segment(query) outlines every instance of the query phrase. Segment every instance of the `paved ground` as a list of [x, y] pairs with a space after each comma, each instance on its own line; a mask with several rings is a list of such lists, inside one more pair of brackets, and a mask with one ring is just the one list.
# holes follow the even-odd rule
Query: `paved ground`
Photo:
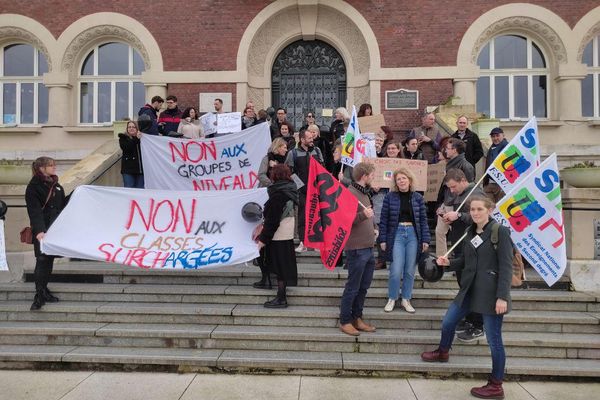
[[[93, 400], [121, 400], [189, 400], [193, 399], [230, 400], [242, 399], [313, 400], [366, 399], [370, 400], [389, 399], [417, 400], [440, 399], [448, 400], [473, 398], [468, 394], [471, 387], [483, 383], [478, 380], [446, 380], [417, 378], [403, 379], [363, 378], [339, 378], [300, 376], [283, 376], [153, 373], [98, 372], [0, 371], [0, 400]], [[562, 400], [595, 399], [600, 391], [600, 383], [512, 382], [504, 384], [506, 398], [512, 400]]]

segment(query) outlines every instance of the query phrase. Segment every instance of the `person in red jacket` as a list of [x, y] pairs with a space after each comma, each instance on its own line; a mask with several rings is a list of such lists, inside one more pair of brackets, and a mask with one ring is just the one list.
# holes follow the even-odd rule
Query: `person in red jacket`
[[177, 107], [177, 97], [173, 95], [169, 95], [166, 99], [167, 108], [165, 111], [161, 112], [158, 119], [159, 131], [162, 135], [167, 135], [171, 132], [177, 132], [181, 119], [182, 114], [181, 110]]

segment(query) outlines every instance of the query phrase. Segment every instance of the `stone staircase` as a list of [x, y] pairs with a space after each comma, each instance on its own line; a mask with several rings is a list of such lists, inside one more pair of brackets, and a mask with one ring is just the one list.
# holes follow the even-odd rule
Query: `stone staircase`
[[[416, 279], [413, 300], [417, 313], [412, 315], [398, 309], [391, 313], [382, 311], [387, 299], [387, 271], [377, 271], [366, 302], [365, 319], [378, 327], [377, 332], [353, 338], [338, 331], [339, 302], [346, 277], [345, 270], [326, 271], [320, 264], [316, 253], [309, 252], [299, 256], [299, 286], [288, 289], [289, 309], [265, 309], [262, 305], [276, 290], [256, 290], [250, 285], [260, 277], [258, 268], [251, 265], [196, 271], [151, 271], [88, 261], [57, 263], [50, 288], [62, 299], [59, 303], [46, 305], [39, 313], [29, 311], [33, 293], [30, 271], [26, 271], [25, 282], [0, 285], [0, 367], [5, 368], [62, 369], [85, 368], [189, 371], [280, 372], [325, 375], [355, 375], [396, 376], [414, 373], [450, 376], [488, 373], [492, 363], [485, 338], [471, 345], [455, 342], [450, 363], [428, 364], [420, 361], [419, 353], [438, 344], [441, 318], [457, 291], [456, 279], [449, 275], [434, 285]], [[568, 280], [564, 279], [552, 290], [534, 289], [544, 286], [535, 273], [529, 272], [531, 289], [513, 291], [513, 311], [505, 318], [504, 340], [508, 357], [507, 372], [510, 376], [563, 376], [591, 378], [600, 376], [600, 296], [568, 291]]]

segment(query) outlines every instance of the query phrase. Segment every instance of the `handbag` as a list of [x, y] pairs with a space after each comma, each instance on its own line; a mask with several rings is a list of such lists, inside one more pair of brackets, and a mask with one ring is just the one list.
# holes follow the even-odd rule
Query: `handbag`
[[[33, 234], [32, 230], [30, 226], [28, 226], [23, 228], [20, 232], [20, 239], [21, 243], [26, 244], [33, 244]], [[42, 208], [42, 210], [44, 209], [48, 202], [53, 192], [54, 187], [54, 183], [50, 189], [48, 196]]]

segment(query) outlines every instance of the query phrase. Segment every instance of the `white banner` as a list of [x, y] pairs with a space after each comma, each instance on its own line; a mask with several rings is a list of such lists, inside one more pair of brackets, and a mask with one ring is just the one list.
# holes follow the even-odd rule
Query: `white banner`
[[47, 254], [96, 260], [154, 269], [195, 269], [211, 266], [232, 265], [248, 261], [258, 256], [257, 244], [251, 238], [253, 229], [258, 225], [261, 215], [251, 211], [263, 206], [268, 196], [265, 188], [237, 191], [206, 193], [181, 192], [88, 186], [80, 186], [74, 192], [68, 204], [47, 232], [41, 244], [42, 251]]
[[143, 135], [141, 139], [141, 146], [145, 185], [146, 189], [207, 191], [241, 189], [250, 189], [258, 186], [258, 171], [261, 161], [268, 151], [271, 141], [268, 123], [262, 123], [235, 134], [211, 139], [181, 139], [149, 135]]
[[217, 114], [217, 133], [224, 133], [241, 132], [241, 112], [233, 112], [231, 113], [227, 113]]
[[8, 267], [6, 255], [5, 231], [4, 227], [4, 220], [0, 219], [0, 271], [7, 271]]
[[493, 163], [488, 167], [486, 172], [502, 189], [507, 194], [521, 180], [534, 170], [540, 163], [540, 151], [538, 130], [536, 117], [532, 117], [506, 146], [495, 159]]
[[511, 229], [511, 237], [520, 253], [527, 259], [550, 287], [563, 275], [567, 265], [566, 246], [563, 222], [561, 193], [556, 154], [552, 154], [533, 172], [519, 182], [498, 204], [493, 217]]

